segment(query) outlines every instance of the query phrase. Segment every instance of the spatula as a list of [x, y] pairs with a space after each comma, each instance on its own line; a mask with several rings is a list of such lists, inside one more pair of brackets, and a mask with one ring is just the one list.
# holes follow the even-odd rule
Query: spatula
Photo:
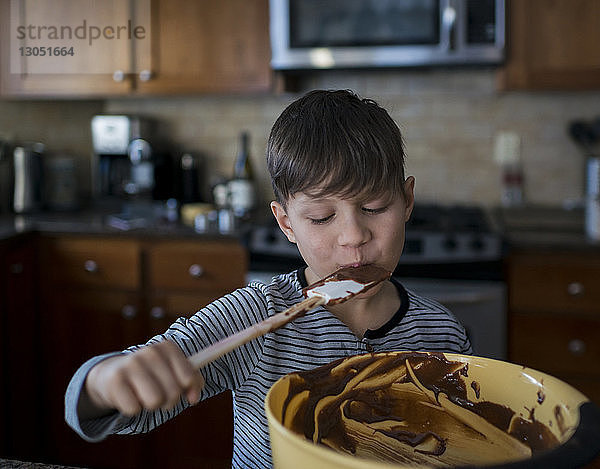
[[344, 267], [303, 289], [304, 300], [294, 305], [289, 308], [217, 342], [189, 357], [189, 360], [196, 370], [201, 368], [238, 347], [254, 339], [279, 328], [309, 311], [321, 305], [342, 303], [357, 295], [366, 291], [390, 277], [391, 273], [382, 268], [372, 265], [364, 265], [353, 267]]

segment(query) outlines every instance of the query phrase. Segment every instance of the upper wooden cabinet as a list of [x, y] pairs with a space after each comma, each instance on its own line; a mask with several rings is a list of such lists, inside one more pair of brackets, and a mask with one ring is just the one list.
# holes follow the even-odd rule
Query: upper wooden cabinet
[[267, 91], [270, 85], [270, 57], [268, 0], [205, 0], [199, 1], [179, 0], [157, 0], [152, 3], [152, 67], [147, 80], [138, 79], [135, 84], [137, 93], [169, 93], [247, 91]]
[[508, 0], [507, 5], [507, 59], [505, 67], [500, 71], [500, 87], [509, 90], [567, 90], [600, 89], [600, 10], [600, 3], [596, 0]]
[[[269, 91], [271, 83], [268, 6], [268, 0], [150, 0], [150, 53], [141, 55], [134, 41], [113, 41], [118, 45], [114, 51], [109, 73], [54, 73], [50, 74], [30, 73], [10, 73], [10, 55], [18, 52], [10, 40], [10, 0], [0, 0], [0, 92], [3, 96], [76, 97], [104, 97], [124, 95], [162, 95]], [[73, 21], [69, 22], [69, 10], [65, 11], [64, 24], [79, 24], [82, 20], [71, 10]], [[130, 0], [131, 16], [135, 22], [137, 0]], [[90, 58], [77, 53], [68, 59], [74, 61], [86, 61]]]

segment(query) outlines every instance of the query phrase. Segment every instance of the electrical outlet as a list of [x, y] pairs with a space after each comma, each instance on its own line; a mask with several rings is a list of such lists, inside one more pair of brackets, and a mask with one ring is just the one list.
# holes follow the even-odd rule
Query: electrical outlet
[[494, 160], [497, 164], [502, 166], [511, 165], [519, 163], [521, 158], [520, 149], [521, 143], [519, 134], [513, 131], [500, 131], [495, 135], [494, 150]]

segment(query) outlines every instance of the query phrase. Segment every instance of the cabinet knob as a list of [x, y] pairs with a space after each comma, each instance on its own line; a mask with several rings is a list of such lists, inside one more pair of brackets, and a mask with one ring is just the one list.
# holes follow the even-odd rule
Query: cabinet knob
[[113, 72], [113, 80], [116, 82], [121, 82], [123, 81], [125, 77], [125, 72], [124, 74], [123, 70], [117, 70]]
[[123, 318], [130, 320], [136, 317], [137, 313], [137, 309], [134, 305], [127, 304], [122, 307], [121, 314]]
[[145, 82], [149, 81], [152, 77], [152, 72], [149, 70], [142, 70], [139, 74], [139, 80], [143, 82]]
[[204, 273], [204, 269], [201, 265], [197, 264], [193, 264], [189, 267], [188, 271], [190, 275], [191, 276], [195, 278], [200, 278]]
[[567, 287], [567, 291], [570, 296], [578, 297], [583, 295], [585, 291], [584, 285], [580, 282], [570, 282]]
[[567, 347], [569, 352], [573, 354], [578, 356], [583, 355], [586, 351], [586, 345], [584, 341], [580, 339], [573, 339], [568, 342], [568, 343]]
[[166, 316], [166, 312], [164, 308], [159, 306], [155, 306], [151, 308], [150, 312], [150, 316], [154, 319], [162, 319]]
[[99, 267], [96, 261], [92, 260], [86, 260], [84, 263], [84, 270], [89, 273], [96, 273], [99, 271]]
[[10, 265], [9, 270], [11, 274], [16, 275], [22, 274], [24, 270], [24, 266], [23, 263], [18, 262]]

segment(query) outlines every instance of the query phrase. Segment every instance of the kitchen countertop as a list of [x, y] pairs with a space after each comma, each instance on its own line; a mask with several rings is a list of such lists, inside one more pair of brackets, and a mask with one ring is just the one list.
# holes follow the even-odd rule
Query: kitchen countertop
[[216, 231], [201, 233], [196, 232], [193, 228], [180, 222], [170, 222], [160, 219], [149, 220], [145, 226], [129, 229], [122, 229], [111, 226], [108, 220], [111, 214], [103, 211], [91, 210], [84, 210], [77, 212], [54, 213], [48, 212], [26, 215], [5, 215], [0, 218], [0, 242], [21, 235], [34, 232], [48, 234], [71, 234], [127, 236], [144, 237], [165, 237], [205, 239], [239, 239], [242, 235], [243, 231], [234, 232], [227, 234], [220, 233]]
[[600, 242], [591, 240], [586, 237], [584, 230], [584, 210], [579, 208], [565, 209], [560, 207], [544, 206], [526, 206], [517, 208], [497, 208], [492, 211], [492, 215], [498, 228], [503, 235], [509, 248], [518, 250], [523, 249], [550, 250], [596, 251], [600, 252]]
[[[495, 226], [503, 235], [509, 249], [575, 250], [600, 251], [600, 243], [587, 239], [584, 233], [584, 213], [582, 209], [565, 210], [559, 207], [533, 206], [527, 206], [516, 208], [495, 208], [489, 211]], [[142, 237], [166, 237], [208, 239], [240, 239], [243, 233], [222, 234], [218, 232], [199, 233], [180, 222], [170, 223], [164, 220], [154, 220], [143, 227], [127, 230], [123, 230], [110, 225], [107, 221], [111, 211], [91, 209], [75, 212], [55, 213], [49, 212], [27, 215], [5, 215], [0, 218], [0, 242], [25, 233], [40, 232], [46, 234], [116, 235]]]
[[4, 469], [76, 469], [75, 467], [69, 466], [42, 463], [26, 462], [13, 460], [9, 460], [0, 458], [0, 467]]

